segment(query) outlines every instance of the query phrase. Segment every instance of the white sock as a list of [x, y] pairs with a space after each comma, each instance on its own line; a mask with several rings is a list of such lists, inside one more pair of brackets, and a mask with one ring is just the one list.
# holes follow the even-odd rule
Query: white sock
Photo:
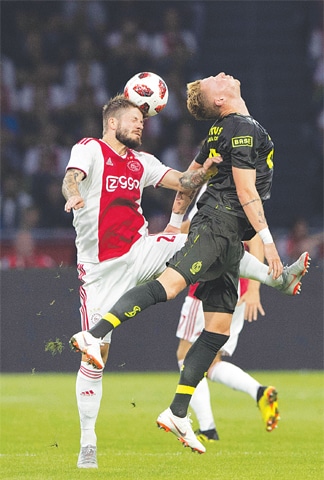
[[268, 266], [260, 261], [255, 257], [248, 252], [246, 250], [240, 262], [240, 277], [248, 278], [254, 280], [256, 280], [262, 283], [273, 287], [281, 285], [283, 281], [282, 274], [278, 279], [274, 280], [272, 274], [268, 275]]
[[87, 363], [82, 361], [77, 375], [76, 386], [76, 395], [78, 408], [79, 412], [81, 433], [80, 443], [82, 447], [89, 445], [96, 445], [97, 437], [96, 439], [95, 427], [96, 421], [99, 411], [102, 394], [102, 379], [103, 371], [95, 368]]
[[248, 394], [256, 401], [258, 388], [261, 386], [256, 380], [237, 366], [231, 363], [224, 361], [220, 361], [215, 364], [208, 372], [208, 378], [212, 381], [221, 383], [235, 390], [239, 390]]
[[[207, 379], [208, 378], [204, 377], [197, 386], [191, 398], [190, 405], [196, 415], [200, 430], [204, 431], [216, 428], [212, 411], [210, 400], [210, 393], [208, 385]], [[183, 360], [178, 362], [180, 369], [183, 363]]]

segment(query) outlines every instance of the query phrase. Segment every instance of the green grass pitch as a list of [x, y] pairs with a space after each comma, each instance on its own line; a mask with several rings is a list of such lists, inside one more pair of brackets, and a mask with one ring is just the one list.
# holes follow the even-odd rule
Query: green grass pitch
[[[203, 455], [194, 454], [178, 442], [175, 436], [158, 429], [155, 423], [158, 414], [170, 404], [178, 378], [178, 373], [110, 373], [106, 371], [104, 377], [104, 393], [97, 426], [99, 470], [78, 470], [76, 465], [79, 448], [79, 423], [75, 399], [75, 374], [2, 374], [1, 379], [1, 419], [0, 476], [2, 480], [73, 480], [77, 479], [152, 480], [162, 479], [179, 480], [203, 479], [210, 480], [302, 480], [306, 479], [324, 480], [324, 446], [324, 372], [252, 372], [263, 385], [275, 384], [279, 392], [279, 405], [281, 416], [278, 429], [270, 433], [265, 431], [255, 402], [246, 394], [234, 391], [222, 385], [210, 383], [212, 402], [220, 440], [207, 447], [207, 453]], [[192, 414], [194, 429], [198, 424]]]

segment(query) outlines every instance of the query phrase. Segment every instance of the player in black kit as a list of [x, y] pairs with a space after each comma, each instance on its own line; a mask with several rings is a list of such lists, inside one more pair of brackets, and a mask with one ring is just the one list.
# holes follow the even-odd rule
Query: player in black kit
[[[202, 300], [205, 318], [205, 328], [186, 355], [175, 395], [170, 407], [159, 415], [157, 423], [160, 427], [175, 434], [182, 443], [201, 453], [205, 453], [205, 448], [197, 439], [191, 427], [187, 412], [191, 397], [196, 387], [207, 371], [219, 350], [229, 338], [231, 319], [236, 305], [239, 274], [239, 265], [243, 252], [242, 240], [252, 238], [257, 231], [264, 243], [264, 255], [268, 264], [268, 273], [275, 279], [282, 277], [285, 283], [283, 267], [264, 215], [263, 201], [269, 198], [273, 173], [273, 144], [266, 130], [252, 118], [241, 95], [240, 82], [229, 75], [221, 73], [214, 77], [210, 77], [188, 84], [187, 99], [188, 110], [195, 118], [205, 120], [212, 119], [216, 121], [209, 130], [207, 137], [191, 168], [200, 168], [206, 158], [219, 157], [218, 172], [209, 179], [206, 191], [198, 202], [198, 210], [191, 223], [187, 242], [170, 260], [166, 269], [158, 279], [134, 288], [125, 294], [114, 306], [89, 332], [95, 340], [102, 338], [107, 332], [151, 305], [172, 299], [188, 285], [201, 282], [195, 294]], [[186, 190], [177, 193], [169, 226], [165, 231], [177, 231], [191, 198]], [[305, 272], [309, 261], [306, 253], [294, 271], [293, 278], [300, 278]], [[83, 342], [81, 334], [76, 334], [70, 341], [75, 348], [87, 353], [87, 341]], [[88, 355], [89, 362], [95, 360], [92, 355]]]

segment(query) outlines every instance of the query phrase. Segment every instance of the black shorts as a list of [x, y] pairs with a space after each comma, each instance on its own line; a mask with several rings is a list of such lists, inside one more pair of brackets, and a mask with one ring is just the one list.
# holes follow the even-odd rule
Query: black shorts
[[203, 206], [192, 220], [187, 242], [169, 261], [167, 265], [180, 273], [188, 284], [200, 283], [195, 294], [203, 303], [204, 311], [209, 311], [233, 313], [237, 302], [237, 294], [239, 275], [239, 264], [244, 252], [242, 241], [248, 222], [244, 219], [222, 211], [216, 211], [208, 206]]

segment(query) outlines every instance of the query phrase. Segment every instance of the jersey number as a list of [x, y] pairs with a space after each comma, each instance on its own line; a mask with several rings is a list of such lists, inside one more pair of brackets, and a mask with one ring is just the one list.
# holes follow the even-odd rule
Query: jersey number
[[161, 242], [159, 241], [164, 240], [168, 242], [174, 242], [174, 241], [176, 237], [174, 234], [172, 237], [162, 236], [157, 237], [157, 242]]

